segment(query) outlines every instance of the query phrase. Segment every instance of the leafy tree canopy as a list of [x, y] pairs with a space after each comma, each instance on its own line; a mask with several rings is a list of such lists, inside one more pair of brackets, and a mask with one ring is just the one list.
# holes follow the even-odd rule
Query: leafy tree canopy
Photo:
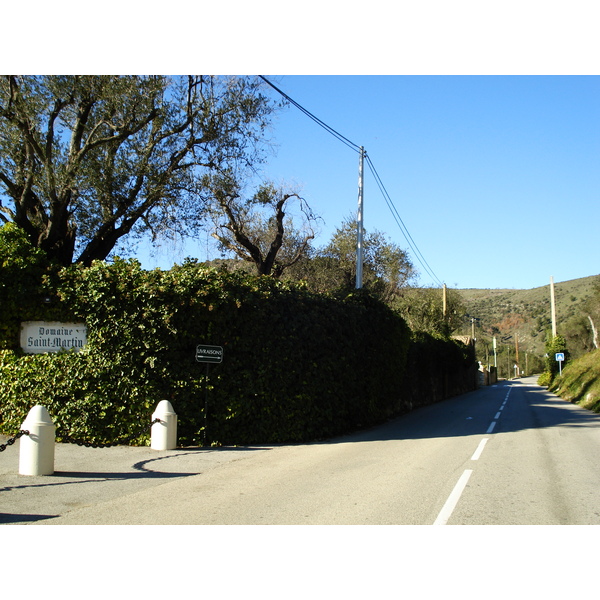
[[[310, 258], [301, 262], [293, 271], [293, 276], [307, 281], [310, 287], [316, 291], [328, 291], [354, 288], [356, 284], [356, 258], [357, 224], [354, 219], [348, 217], [334, 233], [329, 243], [324, 247], [311, 253]], [[383, 301], [389, 303], [399, 290], [415, 277], [416, 273], [405, 251], [385, 237], [382, 233], [376, 231], [371, 233], [363, 232], [363, 288], [373, 293]]]
[[447, 289], [446, 300], [446, 315], [443, 309], [443, 289], [432, 288], [406, 287], [399, 292], [392, 303], [392, 307], [399, 312], [413, 331], [424, 332], [434, 335], [449, 336], [460, 327], [465, 308], [458, 290]]
[[253, 168], [261, 162], [266, 124], [276, 106], [261, 93], [261, 82], [257, 78], [200, 76], [174, 77], [150, 76], [8, 76], [0, 79], [0, 221], [14, 223], [25, 231], [32, 244], [45, 251], [49, 258], [65, 265], [76, 262], [88, 265], [95, 259], [105, 259], [118, 242], [130, 234], [171, 237], [191, 235], [204, 215], [206, 190], [202, 185], [202, 175], [234, 167], [238, 172]]

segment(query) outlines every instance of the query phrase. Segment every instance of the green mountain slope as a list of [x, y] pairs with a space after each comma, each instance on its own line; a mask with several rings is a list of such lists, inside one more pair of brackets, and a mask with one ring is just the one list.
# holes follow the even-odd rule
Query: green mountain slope
[[[498, 351], [504, 362], [497, 366], [506, 371], [503, 376], [512, 371], [518, 350], [519, 364], [523, 370], [527, 361], [530, 373], [542, 369], [541, 360], [545, 352], [546, 333], [551, 330], [551, 315], [550, 284], [528, 290], [506, 289], [458, 289], [463, 301], [466, 314], [461, 330], [455, 333], [469, 336], [474, 329], [479, 360], [493, 365], [492, 337], [496, 337]], [[567, 338], [572, 356], [577, 357], [593, 349], [591, 329], [588, 318], [589, 304], [594, 296], [594, 285], [600, 284], [600, 275], [596, 275], [554, 284], [555, 292], [557, 320], [557, 333]]]

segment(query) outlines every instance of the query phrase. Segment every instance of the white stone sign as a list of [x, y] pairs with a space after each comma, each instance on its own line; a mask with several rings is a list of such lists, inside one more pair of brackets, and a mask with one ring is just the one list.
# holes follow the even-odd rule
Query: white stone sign
[[61, 350], [70, 350], [79, 351], [86, 345], [87, 339], [87, 326], [83, 323], [68, 323], [36, 321], [22, 322], [21, 329], [20, 344], [22, 349], [27, 353], [37, 354], [38, 353], [57, 352]]

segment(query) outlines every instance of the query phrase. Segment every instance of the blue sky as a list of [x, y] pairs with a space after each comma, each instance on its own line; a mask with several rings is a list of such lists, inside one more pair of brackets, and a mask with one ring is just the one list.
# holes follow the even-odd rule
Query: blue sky
[[[367, 231], [379, 231], [407, 251], [420, 276], [418, 284], [428, 286], [443, 282], [457, 288], [531, 288], [549, 284], [550, 275], [558, 282], [600, 273], [599, 227], [600, 223], [600, 76], [534, 76], [268, 75], [264, 76], [319, 119], [356, 144], [363, 145], [403, 223], [429, 269], [425, 268], [405, 238], [370, 170], [365, 164], [364, 224]], [[339, 141], [295, 107], [291, 105], [276, 117], [271, 133], [277, 145], [276, 153], [264, 168], [264, 178], [295, 185], [313, 209], [324, 221], [315, 245], [324, 245], [344, 219], [356, 216], [358, 192], [358, 153]], [[139, 255], [146, 267], [166, 266], [188, 255], [204, 258], [217, 255], [205, 245], [192, 244], [180, 249], [161, 249], [154, 259], [146, 258], [143, 248]], [[268, 87], [268, 94], [277, 99], [277, 92]]]
[[[600, 38], [597, 34], [596, 4], [590, 0], [545, 3], [540, 0], [505, 0], [501, 2], [426, 0], [416, 3], [373, 2], [356, 6], [336, 0], [303, 3], [285, 8], [271, 0], [217, 5], [172, 3], [170, 11], [139, 11], [138, 3], [110, 2], [86, 26], [86, 43], [73, 52], [70, 46], [56, 43], [51, 22], [77, 29], [80, 17], [73, 0], [60, 0], [50, 6], [39, 2], [33, 18], [30, 7], [7, 6], [6, 22], [28, 21], [28, 33], [39, 45], [24, 48], [19, 28], [9, 28], [0, 41], [0, 50], [9, 62], [6, 71], [30, 73], [173, 73], [263, 74], [310, 112], [356, 144], [364, 146], [411, 237], [436, 277], [430, 277], [408, 246], [368, 168], [365, 172], [365, 228], [380, 231], [409, 252], [424, 286], [442, 281], [452, 288], [531, 288], [558, 282], [600, 273], [598, 241], [600, 164]], [[296, 184], [313, 209], [325, 220], [316, 245], [325, 245], [334, 230], [357, 209], [358, 156], [291, 105], [274, 123], [272, 134], [279, 149], [263, 172], [264, 178]], [[140, 248], [138, 256], [146, 267], [168, 267], [189, 255], [203, 259], [217, 256], [206, 240], [178, 247]], [[111, 44], [95, 43], [111, 31]]]

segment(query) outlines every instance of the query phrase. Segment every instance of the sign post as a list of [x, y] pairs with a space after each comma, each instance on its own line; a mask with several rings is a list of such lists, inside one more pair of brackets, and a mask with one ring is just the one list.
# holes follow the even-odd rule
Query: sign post
[[565, 359], [565, 357], [564, 353], [560, 352], [555, 354], [555, 359], [558, 363], [559, 361], [559, 375], [563, 374], [562, 373], [562, 363]]
[[211, 363], [221, 363], [223, 358], [223, 349], [221, 346], [205, 345], [198, 345], [196, 348], [196, 362], [201, 362], [206, 363], [206, 375], [204, 384], [205, 392], [205, 404], [204, 415], [205, 425], [203, 435], [203, 446], [206, 446], [208, 421], [208, 385], [209, 367]]

